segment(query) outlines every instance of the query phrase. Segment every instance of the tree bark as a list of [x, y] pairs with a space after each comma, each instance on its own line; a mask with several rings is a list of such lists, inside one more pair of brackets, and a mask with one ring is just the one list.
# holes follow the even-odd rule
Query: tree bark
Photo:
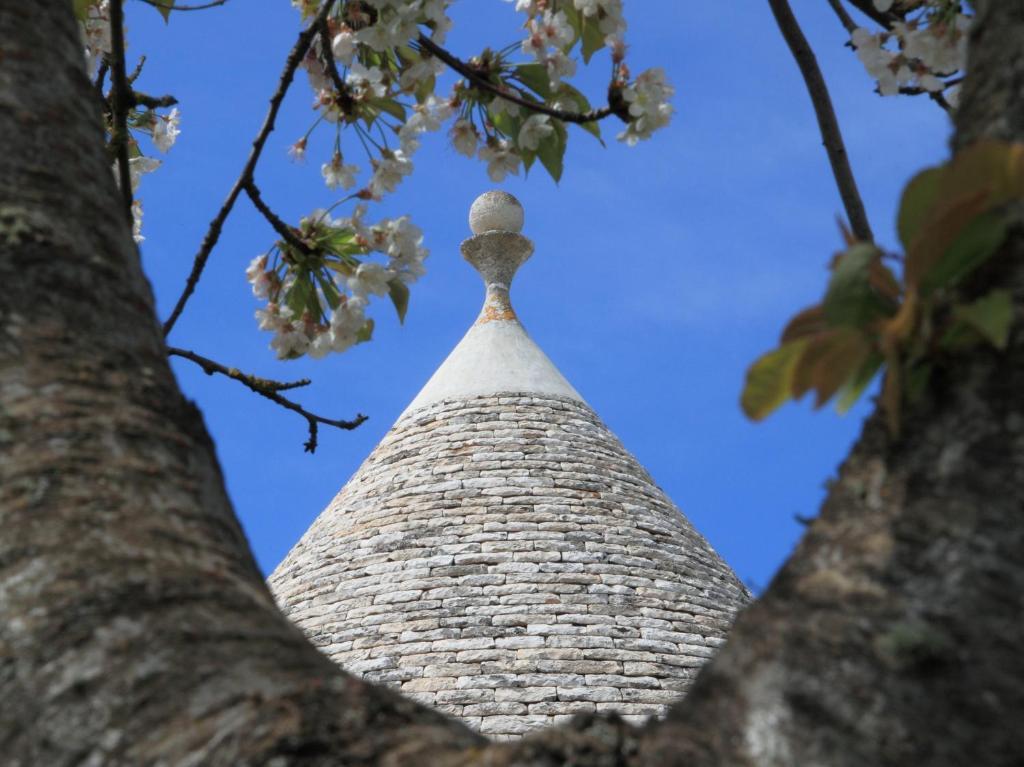
[[81, 44], [68, 0], [0, 0], [0, 321], [0, 762], [11, 765], [160, 764], [261, 764], [274, 755], [312, 763], [343, 752], [347, 763], [382, 762], [408, 748], [471, 747], [480, 738], [449, 719], [339, 672], [281, 616], [265, 586], [225, 494], [214, 451], [198, 411], [182, 397], [171, 373], [153, 304], [102, 146], [99, 106], [84, 72]]
[[[686, 699], [644, 744], [644, 763], [700, 765], [1024, 765], [1024, 652], [1024, 356], [1024, 203], [1011, 209], [1013, 229], [1001, 253], [963, 289], [965, 301], [998, 287], [1012, 291], [1015, 320], [1008, 349], [1001, 353], [987, 348], [946, 360], [922, 403], [905, 417], [903, 440], [892, 440], [879, 413], [874, 414], [831, 488], [820, 515], [762, 598], [740, 617], [722, 651], [702, 673]], [[978, 1], [969, 67], [952, 146], [959, 149], [983, 137], [1024, 142], [1024, 2], [1017, 0]]]
[[[894, 442], [874, 416], [833, 485], [820, 516], [761, 600], [741, 616], [728, 643], [665, 723], [637, 730], [614, 718], [584, 717], [513, 744], [488, 744], [456, 722], [343, 673], [311, 647], [274, 607], [227, 500], [211, 443], [196, 409], [181, 396], [170, 371], [152, 302], [102, 148], [98, 106], [83, 70], [79, 43], [68, 0], [0, 1], [0, 419], [0, 752], [11, 765], [162, 764], [170, 765], [319, 764], [557, 765], [1021, 764], [1024, 754], [1019, 718], [1024, 705], [1024, 530], [1021, 486], [1024, 478], [1024, 229], [1020, 215], [1004, 253], [969, 288], [978, 293], [996, 283], [1013, 291], [1017, 321], [1006, 353], [977, 350], [936, 375], [925, 402], [906, 416], [904, 439]], [[986, 135], [1024, 141], [1024, 1], [981, 1], [955, 146]]]

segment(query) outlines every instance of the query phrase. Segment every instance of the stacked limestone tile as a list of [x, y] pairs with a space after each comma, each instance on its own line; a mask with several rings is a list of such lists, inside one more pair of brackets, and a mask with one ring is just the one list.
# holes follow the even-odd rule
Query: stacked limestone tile
[[747, 592], [731, 571], [526, 334], [509, 303], [508, 287], [517, 268], [532, 254], [532, 243], [520, 234], [523, 210], [511, 195], [490, 191], [475, 202], [469, 217], [474, 236], [463, 243], [463, 254], [481, 273], [488, 289], [481, 316], [374, 451], [269, 578], [284, 612], [333, 660], [368, 679], [391, 684], [408, 695], [458, 717], [489, 736], [512, 737], [580, 712], [615, 710], [637, 721], [661, 712], [682, 693], [724, 637]]

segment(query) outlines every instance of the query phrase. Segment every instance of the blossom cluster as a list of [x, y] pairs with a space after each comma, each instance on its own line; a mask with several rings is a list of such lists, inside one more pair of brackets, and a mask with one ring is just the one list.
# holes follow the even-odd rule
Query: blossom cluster
[[[489, 177], [497, 183], [539, 162], [557, 181], [561, 175], [568, 130], [556, 112], [590, 113], [590, 102], [567, 81], [576, 73], [578, 57], [587, 62], [602, 47], [611, 51], [615, 113], [628, 123], [618, 138], [631, 146], [670, 122], [672, 90], [662, 69], [649, 69], [631, 81], [625, 62], [625, 25], [621, 0], [514, 0], [516, 10], [525, 14], [525, 39], [497, 51], [488, 49], [456, 69], [464, 76], [446, 96], [438, 92], [437, 79], [446, 66], [438, 49], [452, 25], [447, 13], [452, 0], [365, 0], [334, 4], [323, 19], [301, 64], [311, 85], [316, 118], [305, 134], [288, 149], [293, 160], [304, 161], [314, 130], [326, 127], [333, 134], [331, 150], [317, 163], [327, 189], [347, 192], [334, 206], [350, 200], [377, 201], [393, 191], [414, 169], [414, 157], [425, 134], [445, 129], [455, 152], [485, 162]], [[402, 315], [410, 283], [423, 272], [422, 236], [406, 217], [368, 227], [362, 223], [366, 209], [361, 203], [352, 218], [333, 221], [324, 212], [303, 220], [299, 228], [305, 250], [283, 240], [251, 263], [247, 275], [256, 295], [268, 302], [256, 315], [261, 328], [275, 333], [271, 345], [282, 359], [341, 351], [369, 337], [373, 323], [365, 314], [371, 296], [388, 294]], [[314, 18], [323, 5], [316, 0], [291, 0], [305, 21]], [[600, 138], [598, 123], [584, 122], [580, 127]], [[373, 253], [387, 254], [386, 264], [363, 257]]]
[[616, 137], [632, 147], [640, 140], [649, 138], [654, 131], [665, 126], [669, 123], [673, 110], [668, 102], [674, 93], [674, 88], [667, 82], [663, 68], [647, 69], [622, 90], [622, 97], [628, 105], [630, 120], [625, 130]]
[[[166, 153], [174, 144], [180, 132], [180, 113], [176, 106], [168, 114], [162, 114], [154, 109], [130, 109], [127, 115], [130, 183], [133, 194], [137, 191], [142, 176], [151, 172], [160, 166], [160, 160], [143, 155], [139, 147], [138, 138], [140, 134], [148, 135], [153, 145], [162, 153]], [[85, 5], [78, 6], [80, 31], [89, 77], [97, 79], [98, 85], [102, 87], [101, 63], [108, 62], [112, 51], [112, 44], [109, 0], [90, 0]], [[132, 204], [133, 226], [133, 237], [139, 244], [145, 239], [141, 232], [143, 211], [141, 199], [134, 199]], [[112, 124], [107, 124], [107, 137], [112, 140], [114, 132]], [[115, 161], [112, 169], [116, 182], [120, 179]]]
[[[964, 69], [966, 64], [967, 36], [973, 17], [961, 12], [960, 5], [949, 0], [929, 0], [913, 15], [892, 23], [890, 29], [874, 32], [864, 28], [856, 28], [851, 35], [851, 43], [858, 57], [872, 77], [877, 81], [879, 94], [886, 96], [897, 94], [908, 88], [936, 94], [943, 93], [951, 105], [956, 106], [959, 85], [949, 80]], [[888, 12], [893, 5], [892, 0], [874, 0], [875, 8], [881, 12]]]
[[[274, 334], [270, 345], [280, 359], [292, 359], [305, 355], [318, 359], [331, 352], [341, 352], [372, 337], [373, 320], [365, 315], [371, 296], [390, 296], [402, 320], [408, 302], [408, 286], [424, 274], [423, 262], [427, 255], [421, 230], [406, 216], [369, 225], [364, 222], [366, 207], [361, 203], [350, 218], [333, 219], [327, 211], [319, 210], [300, 221], [298, 235], [305, 249], [298, 251], [293, 243], [278, 242], [272, 250], [253, 259], [246, 271], [254, 295], [268, 303], [255, 314], [259, 328]], [[386, 256], [386, 264], [364, 258], [374, 253]]]
[[[327, 21], [329, 40], [318, 35], [302, 63], [315, 94], [313, 105], [320, 115], [315, 125], [289, 151], [294, 160], [304, 159], [309, 135], [322, 121], [336, 126], [335, 147], [329, 162], [321, 164], [321, 173], [328, 188], [354, 189], [362, 169], [358, 164], [347, 161], [341, 140], [341, 131], [349, 127], [368, 154], [369, 178], [357, 195], [364, 199], [378, 199], [390, 192], [413, 170], [412, 156], [420, 145], [420, 134], [438, 130], [451, 115], [453, 106], [433, 95], [435, 78], [444, 67], [437, 59], [408, 45], [424, 28], [431, 39], [442, 43], [452, 23], [445, 13], [451, 0], [369, 0], [361, 4], [340, 4]], [[294, 0], [292, 4], [306, 16], [315, 11], [316, 3]]]
[[[424, 133], [436, 131], [451, 119], [448, 135], [455, 152], [484, 161], [490, 179], [499, 182], [539, 159], [557, 180], [566, 139], [565, 125], [547, 115], [531, 111], [530, 105], [581, 113], [591, 109], [583, 95], [565, 81], [576, 72], [576, 51], [587, 61], [599, 48], [610, 48], [615, 74], [613, 84], [621, 96], [621, 114], [629, 125], [617, 138], [632, 146], [668, 123], [673, 110], [668, 102], [673, 92], [661, 69], [647, 70], [631, 82], [624, 62], [626, 25], [620, 0], [514, 0], [516, 10], [526, 14], [526, 39], [499, 52], [487, 50], [468, 64], [510, 94], [508, 99], [468, 82], [458, 83], [446, 98], [435, 94], [436, 79], [445, 66], [418, 41], [421, 34], [440, 45], [452, 24], [446, 13], [451, 0], [368, 0], [360, 3], [340, 3], [327, 15], [326, 34], [318, 34], [302, 63], [313, 89], [318, 120], [288, 151], [294, 160], [304, 160], [312, 131], [322, 124], [334, 125], [334, 146], [328, 161], [319, 164], [327, 188], [349, 190], [354, 198], [380, 200], [413, 171], [413, 156]], [[291, 0], [305, 18], [313, 17], [319, 5], [312, 0]], [[366, 163], [354, 161], [352, 147], [366, 151]], [[520, 64], [511, 59], [515, 46], [527, 60]], [[596, 122], [583, 127], [600, 137]]]

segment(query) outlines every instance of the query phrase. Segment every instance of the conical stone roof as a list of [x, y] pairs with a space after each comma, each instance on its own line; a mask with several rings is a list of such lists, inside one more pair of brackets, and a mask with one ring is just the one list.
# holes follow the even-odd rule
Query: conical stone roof
[[486, 299], [478, 320], [368, 458], [268, 579], [281, 608], [326, 654], [353, 673], [394, 686], [494, 737], [513, 737], [577, 713], [612, 709], [637, 720], [661, 713], [686, 687], [719, 644], [749, 595], [738, 579], [527, 335], [509, 303], [509, 286], [516, 269], [532, 254], [532, 244], [520, 234], [523, 210], [511, 195], [490, 191], [475, 202], [469, 219], [475, 235], [462, 244], [463, 254], [485, 278]]

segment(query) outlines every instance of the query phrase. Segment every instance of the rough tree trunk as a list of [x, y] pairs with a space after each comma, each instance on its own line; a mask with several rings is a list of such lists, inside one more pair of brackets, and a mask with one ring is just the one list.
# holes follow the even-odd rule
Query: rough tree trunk
[[[169, 371], [152, 304], [100, 144], [98, 106], [87, 81], [68, 0], [0, 0], [0, 500], [0, 757], [15, 765], [153, 764], [501, 764], [800, 765], [1021, 764], [1024, 760], [1024, 617], [1024, 228], [1018, 223], [1004, 253], [973, 287], [979, 291], [996, 283], [1013, 290], [1017, 320], [1006, 354], [978, 351], [936, 377], [926, 403], [907, 417], [904, 440], [891, 442], [877, 417], [870, 420], [805, 539], [761, 600], [740, 617], [729, 642], [665, 723], [637, 731], [613, 719], [588, 717], [510, 745], [489, 745], [457, 723], [343, 674], [318, 653], [277, 613], [224, 494], [213, 450], [197, 411], [182, 398]], [[970, 72], [958, 121], [958, 146], [982, 135], [1024, 139], [1024, 1], [982, 1]]]

